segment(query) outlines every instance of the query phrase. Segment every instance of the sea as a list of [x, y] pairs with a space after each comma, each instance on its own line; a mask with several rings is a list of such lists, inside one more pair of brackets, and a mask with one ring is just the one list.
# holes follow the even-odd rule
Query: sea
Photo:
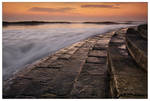
[[132, 26], [138, 25], [145, 22], [134, 22], [136, 23], [128, 24], [90, 24], [76, 23], [62, 24], [64, 23], [50, 24], [30, 25], [13, 25], [3, 26], [2, 31], [2, 65], [3, 79], [4, 81], [8, 79], [14, 75], [17, 72], [22, 69], [26, 66], [33, 63], [34, 62], [51, 54], [54, 53], [60, 49], [68, 46], [72, 44], [80, 41], [92, 36], [105, 33], [116, 29]]

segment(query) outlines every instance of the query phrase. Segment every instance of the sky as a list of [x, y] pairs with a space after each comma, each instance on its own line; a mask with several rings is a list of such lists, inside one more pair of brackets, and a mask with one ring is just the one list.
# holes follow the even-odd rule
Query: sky
[[92, 2], [67, 2], [41, 2], [3, 2], [2, 5], [2, 17], [3, 21], [147, 21], [148, 11], [148, 3], [144, 2], [108, 2]]

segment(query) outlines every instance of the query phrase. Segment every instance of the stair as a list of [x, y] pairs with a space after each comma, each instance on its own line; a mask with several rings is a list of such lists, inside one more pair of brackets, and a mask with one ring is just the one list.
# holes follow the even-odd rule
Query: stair
[[[132, 46], [130, 48], [129, 43], [137, 44], [136, 43], [135, 41], [137, 41], [141, 39], [137, 38], [138, 36], [137, 32], [133, 34], [130, 28], [128, 30], [124, 29], [117, 32], [113, 35], [109, 43], [108, 50], [108, 55], [107, 59], [108, 63], [108, 70], [110, 77], [110, 97], [115, 98], [147, 98], [147, 73], [143, 68], [140, 63], [145, 64], [146, 62], [138, 61], [137, 63], [136, 59], [141, 58], [138, 54], [136, 58], [132, 54], [136, 53], [135, 47], [132, 51], [130, 50]], [[143, 44], [142, 42], [139, 46], [138, 48], [139, 50], [142, 48], [139, 48], [141, 44], [142, 46]], [[129, 39], [131, 42], [128, 43]], [[132, 35], [132, 39], [130, 39], [131, 37]], [[126, 34], [126, 30], [127, 30], [127, 32]], [[136, 44], [135, 46], [137, 46]], [[146, 57], [145, 59], [147, 59]], [[147, 68], [146, 66], [145, 68]]]

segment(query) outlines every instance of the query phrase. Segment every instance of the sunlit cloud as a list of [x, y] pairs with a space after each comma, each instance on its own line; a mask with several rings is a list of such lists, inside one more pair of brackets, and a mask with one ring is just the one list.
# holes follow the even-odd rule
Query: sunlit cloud
[[94, 3], [90, 2], [71, 2], [67, 3], [58, 2], [60, 3], [50, 2], [31, 2], [3, 2], [2, 11], [3, 15], [2, 16], [3, 20], [10, 20], [8, 21], [20, 20], [24, 21], [25, 20], [62, 20], [71, 21], [69, 20], [77, 21], [82, 20], [87, 21], [85, 20], [91, 21], [95, 20], [93, 21], [108, 20], [147, 20], [148, 12], [148, 3], [144, 2], [112, 2], [108, 3], [102, 2], [98, 2]]
[[27, 11], [40, 12], [64, 12], [69, 11], [75, 9], [75, 8], [66, 7], [64, 8], [51, 8], [37, 7], [33, 7], [31, 8]]
[[120, 7], [116, 5], [81, 5], [82, 8], [110, 8], [119, 9]]

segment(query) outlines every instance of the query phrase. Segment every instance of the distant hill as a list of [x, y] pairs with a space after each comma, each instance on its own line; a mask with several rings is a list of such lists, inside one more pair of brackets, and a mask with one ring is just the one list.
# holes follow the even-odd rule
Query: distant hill
[[59, 23], [70, 24], [71, 22], [52, 22], [38, 21], [27, 21], [13, 22], [8, 22], [4, 21], [3, 23], [4, 27], [6, 25], [32, 25], [45, 24], [52, 23], [52, 24], [56, 23], [55, 24]]

